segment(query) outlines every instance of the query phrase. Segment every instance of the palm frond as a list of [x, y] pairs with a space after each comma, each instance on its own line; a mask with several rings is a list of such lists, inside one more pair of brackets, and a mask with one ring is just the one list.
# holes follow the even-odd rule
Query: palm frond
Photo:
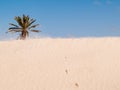
[[22, 21], [23, 19], [23, 24], [24, 28], [28, 28], [29, 22], [29, 18], [30, 20], [29, 16], [25, 16], [23, 13]]
[[23, 30], [19, 29], [11, 29], [11, 28], [7, 31], [10, 32], [21, 32]]
[[29, 27], [37, 20], [31, 19], [30, 19], [28, 26]]
[[18, 30], [22, 30], [22, 28], [16, 27], [12, 27], [8, 29], [10, 30], [14, 29]]
[[23, 22], [21, 17], [17, 16], [16, 18], [15, 16], [15, 19], [19, 25], [19, 26], [23, 27]]
[[10, 23], [9, 24], [16, 27], [18, 27], [20, 26]]
[[28, 28], [29, 29], [35, 28], [36, 27], [40, 25], [38, 24], [34, 25], [33, 25]]
[[42, 32], [39, 30], [31, 30], [29, 31], [36, 32]]
[[6, 33], [11, 32], [22, 32], [22, 29], [17, 27], [11, 27], [11, 29], [10, 27]]

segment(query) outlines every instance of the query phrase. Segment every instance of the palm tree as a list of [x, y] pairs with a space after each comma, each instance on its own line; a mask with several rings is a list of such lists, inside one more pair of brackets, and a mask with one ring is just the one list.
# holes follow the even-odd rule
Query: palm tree
[[17, 16], [14, 18], [17, 23], [17, 25], [12, 23], [9, 24], [13, 27], [10, 27], [10, 29], [9, 27], [8, 32], [20, 32], [20, 39], [25, 40], [29, 35], [29, 31], [34, 32], [42, 32], [38, 30], [34, 30], [34, 28], [38, 26], [40, 24], [34, 24], [33, 26], [33, 24], [36, 20], [31, 18], [27, 15], [28, 16], [24, 15], [22, 17], [18, 16]]

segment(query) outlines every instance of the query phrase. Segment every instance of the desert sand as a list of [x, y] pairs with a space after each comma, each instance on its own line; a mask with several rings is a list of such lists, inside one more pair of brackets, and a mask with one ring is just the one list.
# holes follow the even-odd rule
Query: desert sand
[[23, 41], [23, 40], [1, 41], [0, 44], [0, 90], [120, 90], [120, 38], [114, 37], [115, 38], [110, 37], [104, 38], [106, 37], [102, 38], [70, 38], [66, 39], [56, 38], [57, 39], [49, 38], [35, 39], [27, 40]]

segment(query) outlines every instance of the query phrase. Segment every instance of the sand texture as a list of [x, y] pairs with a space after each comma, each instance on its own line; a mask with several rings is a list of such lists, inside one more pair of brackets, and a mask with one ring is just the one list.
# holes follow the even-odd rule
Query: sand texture
[[62, 39], [58, 39], [44, 38], [42, 39], [36, 39], [21, 41], [23, 40], [5, 41], [1, 41], [0, 44], [0, 90], [120, 90], [120, 38], [82, 38], [74, 39], [76, 38]]

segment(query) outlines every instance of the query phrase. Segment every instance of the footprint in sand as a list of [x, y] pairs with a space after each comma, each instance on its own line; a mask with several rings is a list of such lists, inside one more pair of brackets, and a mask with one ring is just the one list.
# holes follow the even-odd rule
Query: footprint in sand
[[65, 70], [66, 74], [68, 74], [68, 70], [67, 69]]
[[79, 84], [77, 83], [74, 84], [76, 85], [74, 86], [79, 87]]

